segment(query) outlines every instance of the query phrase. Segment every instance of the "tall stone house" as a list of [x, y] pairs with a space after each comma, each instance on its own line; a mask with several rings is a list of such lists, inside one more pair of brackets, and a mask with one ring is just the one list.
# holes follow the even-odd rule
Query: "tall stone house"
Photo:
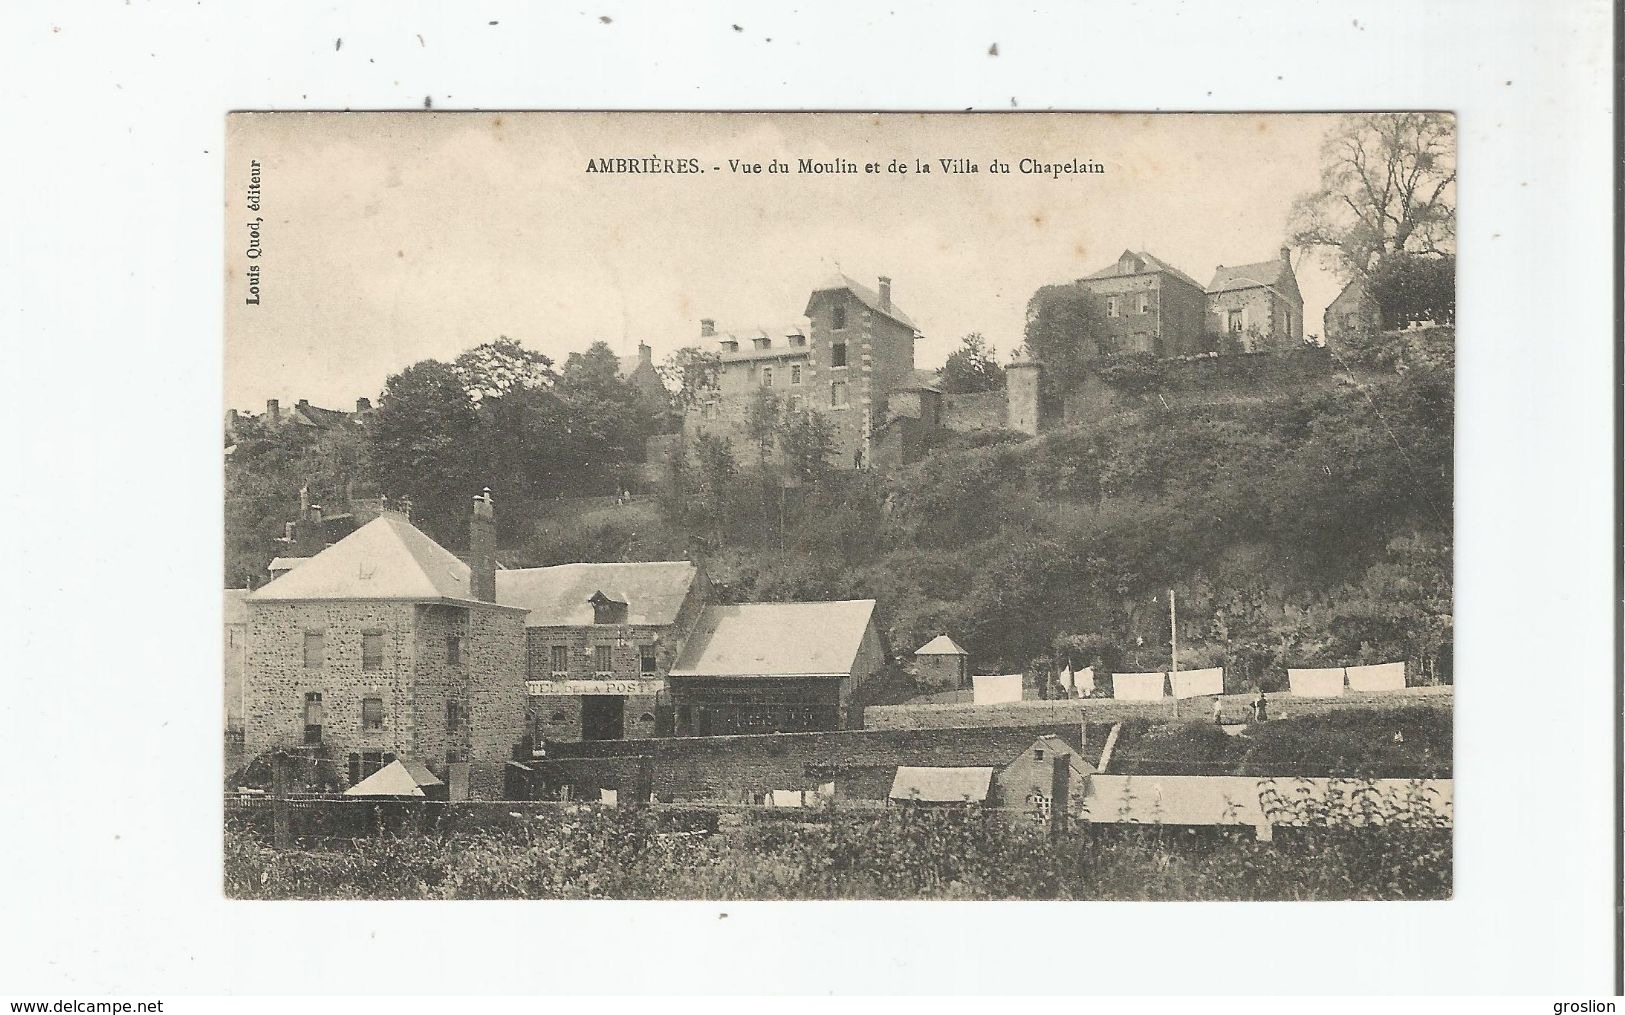
[[1345, 352], [1351, 338], [1371, 335], [1381, 330], [1382, 324], [1381, 307], [1369, 293], [1363, 280], [1356, 278], [1347, 284], [1335, 299], [1328, 305], [1323, 318], [1323, 335], [1328, 346], [1335, 352]]
[[872, 460], [876, 433], [892, 418], [890, 404], [893, 393], [915, 384], [914, 345], [920, 330], [892, 298], [892, 279], [882, 276], [874, 290], [842, 274], [836, 274], [813, 288], [803, 313], [809, 325], [718, 330], [713, 319], [701, 320], [701, 339], [716, 343], [721, 363], [717, 389], [686, 415], [685, 434], [720, 433], [740, 443], [749, 437], [744, 423], [757, 390], [768, 390], [786, 406], [824, 412], [833, 429], [835, 450], [831, 464], [843, 468], [862, 468]]
[[1147, 252], [1124, 250], [1115, 263], [1079, 280], [1077, 284], [1091, 294], [1092, 309], [1100, 330], [1100, 353], [1141, 352], [1163, 357], [1185, 355], [1200, 351], [1207, 297], [1203, 287], [1187, 274]]
[[471, 521], [470, 562], [462, 561], [412, 525], [406, 513], [391, 509], [246, 597], [247, 643], [244, 678], [244, 748], [250, 757], [276, 747], [328, 758], [356, 782], [396, 757], [420, 759], [459, 782], [463, 765], [473, 794], [496, 797], [525, 712], [524, 686], [517, 680], [525, 653], [525, 609], [496, 602], [493, 513], [488, 494], [476, 501]]

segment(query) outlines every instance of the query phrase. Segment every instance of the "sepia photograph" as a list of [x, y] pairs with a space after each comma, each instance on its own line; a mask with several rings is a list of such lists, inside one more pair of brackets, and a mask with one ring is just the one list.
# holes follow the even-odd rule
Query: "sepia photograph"
[[224, 893], [234, 899], [471, 899], [1438, 900], [1452, 897], [1456, 127], [1445, 110], [1326, 114], [484, 113], [235, 113], [225, 130]]

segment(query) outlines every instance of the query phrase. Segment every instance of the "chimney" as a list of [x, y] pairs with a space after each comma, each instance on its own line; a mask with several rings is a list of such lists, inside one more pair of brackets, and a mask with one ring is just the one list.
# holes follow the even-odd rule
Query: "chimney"
[[638, 346], [638, 353], [640, 365], [652, 365], [652, 349], [646, 342], [640, 342]]
[[268, 399], [266, 405], [266, 413], [270, 422], [275, 423], [280, 421], [280, 405], [278, 399]]
[[700, 320], [700, 334], [702, 338], [715, 337], [715, 320], [706, 318]]
[[372, 409], [370, 399], [366, 397], [361, 397], [356, 400], [355, 406], [355, 410], [358, 414], [368, 412]]
[[1287, 246], [1282, 246], [1280, 249], [1280, 259], [1290, 266], [1291, 260], [1291, 248]]
[[320, 505], [311, 503], [308, 487], [302, 486], [299, 493], [300, 499], [300, 517], [294, 524], [294, 532], [293, 551], [295, 556], [312, 557], [326, 548], [325, 529], [323, 522], [323, 512]]
[[494, 511], [490, 488], [486, 487], [480, 495], [475, 497], [470, 522], [469, 555], [468, 563], [471, 569], [471, 595], [477, 601], [496, 603], [495, 563], [495, 534]]
[[309, 401], [305, 398], [300, 398], [297, 403], [297, 407], [303, 408], [309, 406]]
[[879, 284], [879, 298], [882, 309], [891, 309], [891, 278], [887, 276], [880, 276], [878, 280]]

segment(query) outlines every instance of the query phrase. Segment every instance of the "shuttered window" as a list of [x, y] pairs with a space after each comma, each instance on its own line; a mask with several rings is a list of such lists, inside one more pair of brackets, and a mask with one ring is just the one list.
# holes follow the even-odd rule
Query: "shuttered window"
[[383, 668], [383, 635], [378, 632], [363, 633], [362, 640], [362, 670], [379, 670]]
[[305, 668], [322, 668], [325, 655], [325, 638], [323, 633], [318, 631], [308, 631], [304, 633], [303, 651]]
[[368, 697], [363, 699], [361, 714], [363, 731], [375, 731], [382, 730], [384, 725], [384, 710], [382, 698], [377, 697]]
[[609, 645], [595, 645], [594, 650], [595, 671], [599, 673], [610, 673], [613, 669], [613, 647]]
[[568, 647], [563, 645], [552, 645], [550, 649], [550, 668], [552, 673], [561, 675], [568, 672]]

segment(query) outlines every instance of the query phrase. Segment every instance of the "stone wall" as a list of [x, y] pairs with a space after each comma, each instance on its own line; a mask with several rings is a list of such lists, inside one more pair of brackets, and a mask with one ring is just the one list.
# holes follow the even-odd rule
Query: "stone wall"
[[740, 802], [746, 795], [775, 790], [811, 789], [835, 780], [838, 795], [847, 799], [885, 799], [898, 765], [1005, 767], [1043, 733], [1055, 734], [1074, 748], [1097, 754], [1104, 741], [1104, 730], [1092, 745], [1083, 748], [1078, 725], [1057, 725], [1050, 727], [1032, 727], [911, 730], [853, 730], [809, 733], [677, 738], [559, 745], [547, 761], [532, 764], [540, 782], [553, 786], [569, 782], [584, 788], [617, 786], [634, 770], [631, 760], [643, 754], [653, 758], [653, 790], [662, 800]]
[[1003, 429], [1006, 425], [1008, 395], [1001, 389], [993, 391], [965, 394], [947, 394], [942, 397], [941, 416], [941, 425], [948, 429], [961, 432], [992, 429]]
[[[343, 601], [308, 603], [260, 602], [248, 602], [248, 639], [245, 675], [245, 753], [251, 758], [274, 747], [296, 747], [303, 744], [306, 693], [323, 694], [323, 744], [341, 768], [348, 753], [376, 751], [408, 756], [414, 752], [413, 671], [417, 648], [412, 604]], [[376, 631], [383, 635], [382, 666], [377, 670], [362, 670], [362, 634]], [[361, 700], [371, 695], [383, 699], [383, 729], [362, 731]], [[324, 651], [321, 667], [304, 667], [304, 637], [307, 631], [323, 633]]]
[[525, 613], [496, 607], [473, 607], [468, 610], [470, 637], [465, 653], [468, 676], [468, 708], [465, 732], [470, 770], [470, 793], [476, 798], [496, 799], [502, 797], [504, 767], [525, 735], [526, 695], [522, 678], [525, 652]]

